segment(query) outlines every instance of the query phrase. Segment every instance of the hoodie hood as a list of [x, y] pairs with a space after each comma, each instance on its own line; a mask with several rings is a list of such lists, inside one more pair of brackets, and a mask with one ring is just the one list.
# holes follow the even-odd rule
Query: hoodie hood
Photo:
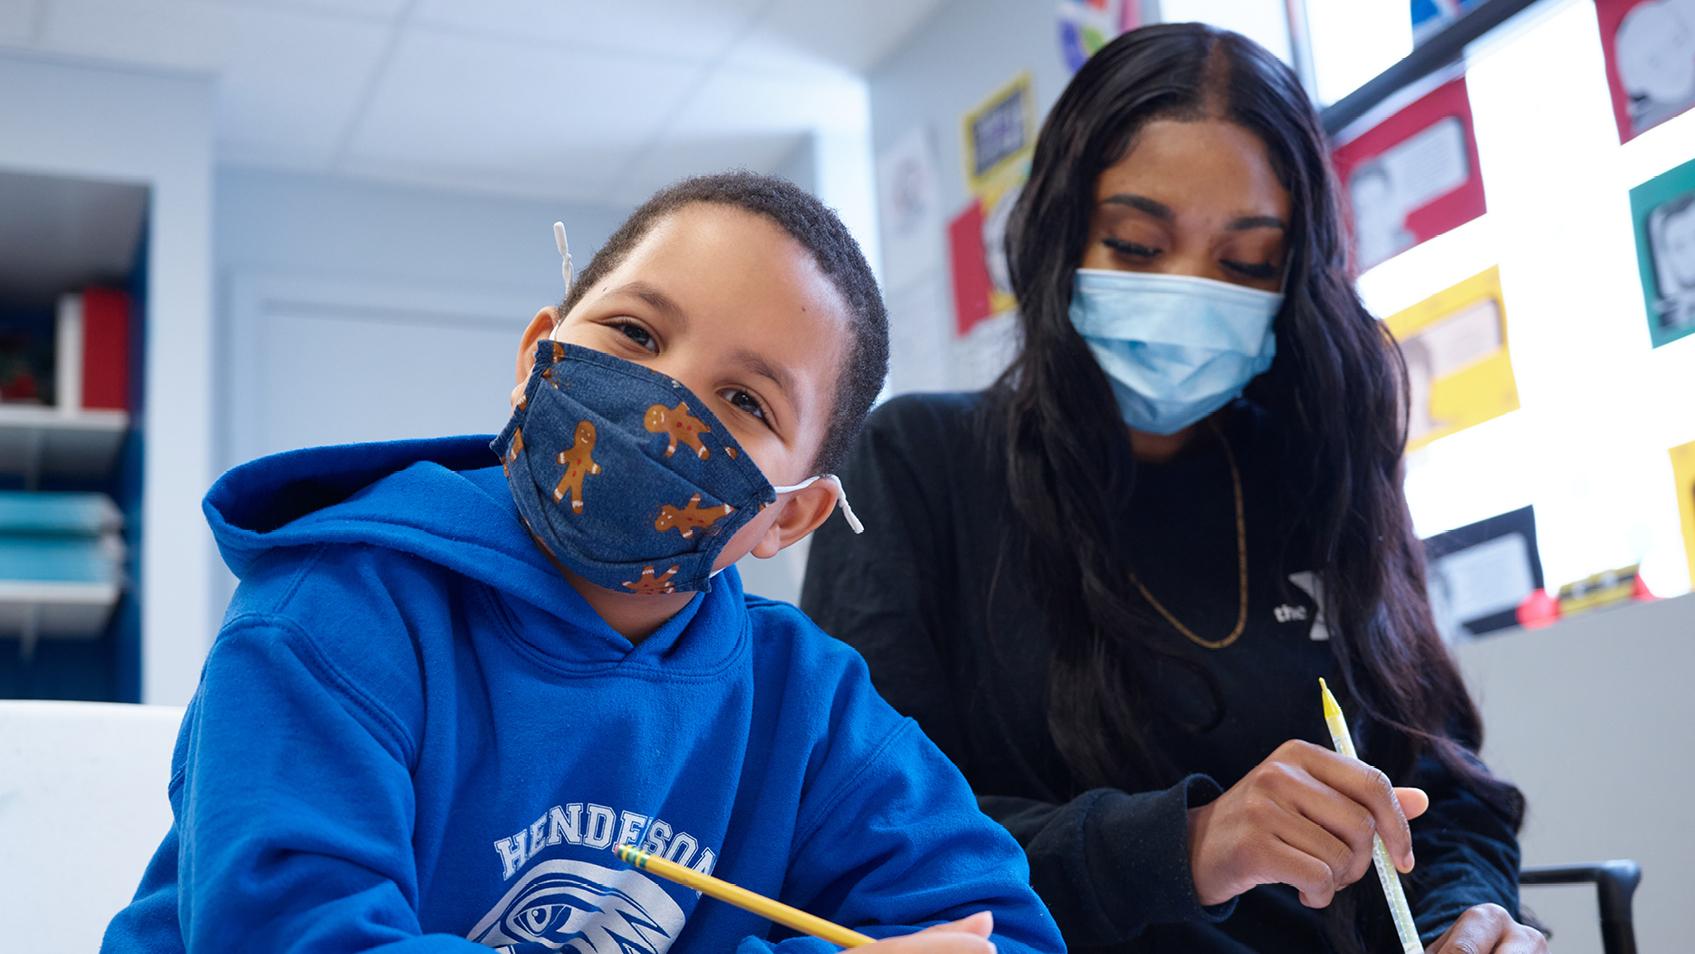
[[[630, 643], [606, 625], [535, 545], [521, 524], [504, 474], [484, 435], [332, 446], [290, 451], [239, 465], [217, 480], [202, 505], [224, 561], [238, 577], [244, 577], [260, 558], [280, 550], [335, 545], [369, 546], [421, 559], [498, 591], [518, 618], [516, 624], [527, 636], [566, 624], [573, 630], [587, 630], [620, 655], [631, 653]], [[712, 594], [699, 594], [686, 608], [636, 647], [645, 655], [666, 652], [705, 602], [724, 607], [714, 618], [743, 603], [739, 578], [733, 569], [721, 574]], [[539, 639], [543, 650], [556, 640]]]

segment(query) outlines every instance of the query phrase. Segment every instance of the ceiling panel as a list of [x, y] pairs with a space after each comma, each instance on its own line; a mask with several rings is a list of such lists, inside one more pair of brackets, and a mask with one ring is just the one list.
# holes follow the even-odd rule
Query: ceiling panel
[[808, 130], [865, 130], [869, 123], [869, 100], [865, 82], [855, 76], [825, 76], [796, 72], [777, 73], [726, 68], [715, 70], [691, 92], [687, 102], [670, 127], [679, 135], [698, 137], [739, 133]]
[[534, 173], [592, 182], [589, 188], [604, 188], [609, 173], [625, 165], [638, 147], [654, 140], [701, 74], [698, 67], [585, 51], [567, 53], [542, 44], [519, 44], [424, 31], [408, 34], [396, 48], [350, 148], [350, 157], [366, 160], [396, 160]]
[[806, 139], [806, 132], [795, 131], [787, 133], [748, 134], [735, 136], [697, 137], [670, 135], [658, 147], [646, 151], [610, 193], [613, 201], [636, 205], [661, 188], [687, 176], [741, 169], [771, 173]]
[[0, 44], [9, 45], [23, 45], [31, 40], [40, 5], [46, 0], [8, 0], [0, 3]]
[[629, 51], [648, 57], [706, 63], [720, 55], [746, 31], [766, 0], [487, 0], [471, 4], [462, 0], [419, 0], [415, 20], [424, 25], [529, 42], [540, 41], [563, 48], [558, 52], [581, 49]]
[[315, 14], [332, 18], [386, 22], [394, 20], [405, 8], [414, 4], [416, 0], [220, 0], [227, 6], [247, 7]]
[[[537, 163], [535, 167], [451, 165], [429, 159], [417, 160], [396, 157], [375, 159], [352, 156], [342, 159], [335, 169], [338, 174], [399, 184], [444, 189], [452, 191], [527, 198], [544, 197], [596, 204], [614, 203], [607, 184], [618, 178], [628, 159], [627, 154], [620, 163], [606, 162], [592, 175], [567, 170], [564, 163], [553, 163], [551, 167]], [[575, 170], [585, 168], [587, 163], [578, 162], [571, 167]]]
[[819, 3], [814, 0], [774, 0], [763, 19], [733, 51], [732, 61], [736, 66], [783, 70], [829, 67], [837, 70], [862, 74], [878, 63], [935, 14], [943, 0], [861, 0], [851, 3]]
[[48, 0], [39, 47], [51, 51], [134, 64], [182, 70], [217, 72], [224, 64], [238, 10], [205, 0]]
[[[869, 119], [862, 73], [933, 16], [941, 0], [891, 0], [822, 4], [807, 0], [69, 0], [42, 0], [39, 49], [139, 66], [206, 72], [216, 76], [218, 158], [224, 162], [332, 172], [478, 191], [629, 201], [685, 174], [739, 166], [770, 171], [812, 132], [865, 129]], [[35, 21], [33, 0], [0, 0], [0, 43], [28, 44]]]
[[246, 10], [234, 20], [226, 49], [228, 64], [218, 78], [216, 128], [223, 151], [276, 157], [268, 162], [281, 166], [326, 169], [355, 117], [392, 29], [373, 19], [349, 20], [302, 14], [291, 9], [286, 11]]

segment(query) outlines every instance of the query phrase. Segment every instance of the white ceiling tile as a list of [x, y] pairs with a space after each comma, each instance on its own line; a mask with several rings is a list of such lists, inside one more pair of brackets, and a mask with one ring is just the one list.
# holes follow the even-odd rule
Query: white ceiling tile
[[42, 12], [39, 6], [47, 0], [0, 0], [0, 44], [9, 45], [23, 45], [32, 40], [37, 16]]
[[207, 0], [52, 0], [48, 4], [39, 47], [53, 51], [148, 66], [215, 73], [223, 64], [237, 11]]
[[539, 41], [571, 49], [621, 50], [691, 62], [708, 62], [720, 55], [747, 30], [765, 0], [495, 0], [472, 3], [461, 0], [420, 0], [415, 16], [417, 23], [475, 34]]
[[430, 30], [410, 30], [397, 45], [348, 152], [350, 158], [430, 163], [487, 170], [536, 171], [559, 177], [593, 179], [628, 162], [636, 150], [655, 139], [700, 77], [700, 68], [585, 51], [564, 52], [542, 44], [521, 44], [451, 36]]
[[633, 204], [643, 201], [659, 189], [687, 176], [743, 169], [771, 173], [805, 140], [805, 132], [724, 137], [677, 135], [669, 136], [655, 148], [645, 153], [641, 159], [618, 184], [612, 194], [613, 200]]
[[618, 163], [606, 163], [594, 169], [593, 174], [568, 173], [544, 169], [487, 168], [464, 166], [450, 166], [437, 162], [421, 162], [401, 158], [373, 159], [356, 157], [345, 158], [337, 169], [338, 174], [387, 182], [443, 189], [456, 192], [533, 198], [543, 197], [605, 205], [615, 202], [606, 185], [623, 166]]
[[855, 73], [864, 73], [899, 46], [937, 11], [943, 0], [861, 0], [851, 3], [818, 3], [813, 0], [775, 0], [759, 23], [732, 51], [730, 65], [778, 70], [830, 67]]
[[377, 20], [348, 20], [298, 13], [291, 7], [284, 10], [245, 10], [235, 19], [227, 41], [227, 64], [217, 80], [217, 126], [219, 142], [247, 154], [274, 153], [273, 165], [326, 169], [361, 104], [392, 28]]
[[697, 138], [718, 135], [786, 133], [814, 130], [837, 130], [856, 131], [866, 129], [869, 123], [869, 99], [865, 81], [855, 76], [844, 76], [746, 71], [726, 67], [715, 70], [692, 91], [684, 109], [674, 118], [673, 130]]
[[221, 0], [223, 4], [312, 14], [339, 19], [382, 21], [393, 21], [411, 0]]

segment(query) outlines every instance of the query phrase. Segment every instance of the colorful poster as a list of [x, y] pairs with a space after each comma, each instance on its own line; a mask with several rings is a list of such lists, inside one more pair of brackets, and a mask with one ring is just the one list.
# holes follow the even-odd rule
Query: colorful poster
[[1138, 0], [1060, 0], [1057, 17], [1061, 56], [1069, 72], [1075, 73], [1090, 56], [1121, 34], [1137, 27], [1140, 23]]
[[877, 158], [877, 179], [885, 289], [897, 290], [930, 273], [939, 265], [941, 209], [934, 147], [924, 129], [915, 128], [899, 138]]
[[1519, 404], [1508, 348], [1507, 324], [1497, 268], [1491, 268], [1388, 318], [1387, 325], [1402, 348], [1409, 384], [1408, 452], [1416, 450], [1438, 439], [1517, 409]]
[[1352, 214], [1356, 266], [1362, 272], [1412, 247], [1482, 215], [1486, 207], [1466, 83], [1463, 76], [1446, 83], [1336, 149], [1334, 159], [1339, 177], [1345, 185]]
[[1682, 534], [1689, 570], [1691, 586], [1695, 586], [1695, 441], [1669, 449], [1679, 509]]
[[1638, 261], [1652, 344], [1656, 348], [1695, 332], [1695, 159], [1672, 169], [1631, 190], [1631, 207], [1636, 236]]
[[1427, 585], [1437, 629], [1449, 641], [1468, 636], [1474, 637], [1517, 625], [1517, 608], [1533, 593], [1544, 586], [1533, 508], [1527, 506], [1424, 540], [1428, 566]]
[[1477, 5], [1480, 0], [1410, 0], [1410, 12], [1415, 44], [1424, 42], [1430, 36], [1438, 32], [1449, 23], [1457, 19], [1462, 12], [1469, 8]]
[[991, 285], [984, 252], [982, 207], [975, 199], [966, 209], [950, 221], [948, 228], [950, 264], [956, 323], [954, 332], [961, 337], [966, 336], [974, 326], [995, 313], [991, 305]]
[[[1024, 72], [964, 116], [962, 126], [966, 180], [976, 204], [980, 232], [977, 243], [985, 257], [984, 269], [989, 281], [988, 306], [990, 315], [1010, 311], [1014, 306], [1004, 246], [1007, 224], [1020, 187], [1027, 176], [1036, 134], [1036, 125], [1031, 76]], [[959, 333], [964, 334], [970, 325], [962, 320]], [[964, 314], [964, 305], [956, 301], [956, 312]], [[956, 261], [956, 289], [959, 275]]]
[[1695, 106], [1695, 0], [1596, 0], [1595, 6], [1615, 116], [1621, 142], [1627, 142], [1643, 132]]

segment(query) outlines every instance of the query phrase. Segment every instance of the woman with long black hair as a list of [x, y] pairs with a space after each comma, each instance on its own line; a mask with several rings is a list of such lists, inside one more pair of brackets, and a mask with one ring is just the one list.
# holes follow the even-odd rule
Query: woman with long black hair
[[[862, 650], [880, 690], [959, 764], [991, 814], [1025, 844], [1035, 882], [1074, 950], [1217, 952], [1393, 949], [1394, 932], [1369, 861], [1374, 832], [1404, 872], [1421, 940], [1436, 952], [1539, 952], [1542, 935], [1518, 923], [1517, 876], [1523, 797], [1479, 762], [1481, 720], [1430, 620], [1422, 559], [1401, 488], [1407, 375], [1393, 342], [1352, 286], [1336, 185], [1314, 110], [1291, 72], [1251, 40], [1200, 25], [1160, 25], [1124, 35], [1085, 63], [1046, 119], [1009, 231], [1008, 251], [1023, 340], [1018, 357], [985, 393], [899, 397], [875, 413], [843, 475], [867, 517], [862, 539], [825, 528], [813, 542], [802, 604], [826, 629]], [[1365, 765], [1331, 752], [1318, 701], [1321, 675], [1342, 697]]]

